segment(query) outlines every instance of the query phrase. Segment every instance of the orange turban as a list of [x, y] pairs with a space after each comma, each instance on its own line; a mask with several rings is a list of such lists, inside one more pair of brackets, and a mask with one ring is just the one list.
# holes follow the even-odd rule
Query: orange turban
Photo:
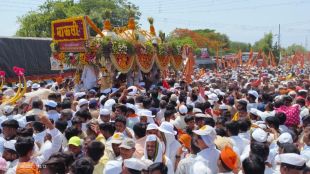
[[238, 166], [238, 157], [236, 153], [237, 152], [234, 152], [232, 148], [228, 146], [226, 146], [221, 152], [220, 157], [222, 161], [226, 166], [232, 170], [236, 169]]
[[179, 141], [187, 148], [190, 149], [191, 145], [191, 136], [187, 134], [183, 134], [179, 137]]

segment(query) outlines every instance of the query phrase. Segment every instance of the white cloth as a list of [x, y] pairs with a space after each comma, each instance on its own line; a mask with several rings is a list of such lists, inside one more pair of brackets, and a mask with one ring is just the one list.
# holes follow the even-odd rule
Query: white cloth
[[43, 145], [45, 136], [46, 136], [46, 131], [45, 130], [39, 133], [37, 133], [33, 136], [35, 141], [35, 142], [40, 143], [42, 145]]
[[48, 118], [53, 120], [55, 122], [60, 118], [60, 114], [55, 110], [51, 110], [47, 112]]
[[300, 114], [300, 118], [302, 118], [308, 115], [309, 115], [309, 109], [307, 107], [303, 106], [301, 109]]
[[172, 120], [172, 124], [178, 129], [182, 129], [181, 130], [185, 129], [187, 125], [186, 124], [184, 120], [185, 116], [182, 116], [181, 115], [177, 116], [177, 117], [173, 122]]
[[233, 147], [234, 151], [239, 155], [237, 156], [241, 156], [241, 155], [243, 152], [245, 148], [245, 146], [249, 144], [249, 140], [241, 138], [242, 137], [236, 136], [231, 136], [230, 139], [233, 145]]
[[130, 127], [128, 128], [133, 129], [133, 127], [135, 124], [140, 122], [140, 120], [138, 116], [134, 117], [131, 117], [127, 118], [127, 127]]
[[186, 174], [190, 173], [191, 166], [192, 166], [195, 160], [196, 156], [196, 155], [193, 154], [189, 154], [191, 155], [181, 160], [180, 161], [178, 164], [175, 174]]
[[288, 131], [288, 127], [284, 125], [279, 125], [279, 130], [281, 134]]
[[238, 134], [238, 136], [246, 140], [250, 141], [251, 139], [250, 131], [246, 131], [248, 132], [243, 132]]
[[248, 103], [247, 106], [247, 112], [250, 112], [251, 108], [253, 108], [257, 109], [258, 103]]
[[90, 65], [85, 65], [83, 71], [81, 78], [81, 79], [83, 82], [84, 88], [88, 90], [96, 86], [97, 80], [97, 78], [94, 67]]
[[310, 146], [305, 145], [303, 148], [303, 149], [300, 153], [307, 161], [307, 165], [310, 164], [309, 161], [310, 163]]
[[[166, 146], [165, 146], [166, 148], [165, 153], [170, 160], [171, 160], [172, 164], [175, 164], [176, 158], [175, 158], [177, 151], [181, 146], [181, 144], [176, 140], [174, 135], [166, 133], [163, 134], [165, 134], [166, 142]], [[173, 167], [174, 169], [174, 166]]]
[[[155, 137], [158, 149], [157, 150], [157, 154], [155, 154], [155, 159], [151, 160], [155, 163], [158, 162], [163, 162], [163, 158], [165, 158], [165, 163], [168, 169], [168, 174], [174, 174], [174, 168], [173, 164], [169, 158], [164, 154], [164, 152], [162, 144], [158, 138], [154, 135], [148, 135], [144, 147], [144, 156], [140, 159], [144, 160], [142, 159], [149, 159], [147, 153], [147, 145], [146, 145], [148, 141], [149, 138], [151, 137]], [[149, 141], [151, 141], [150, 139]]]
[[[45, 150], [41, 155], [31, 158], [29, 162], [32, 162], [36, 164], [36, 165], [40, 165], [44, 162], [47, 161], [52, 154], [58, 152], [61, 146], [62, 142], [62, 138], [61, 133], [58, 129], [54, 128], [55, 129], [50, 130], [50, 133], [52, 137], [52, 144], [51, 148]], [[16, 172], [16, 168], [18, 164], [14, 167], [9, 169], [6, 174], [15, 174]]]
[[203, 166], [210, 169], [212, 174], [214, 174], [218, 173], [218, 169], [217, 162], [219, 158], [221, 152], [214, 147], [210, 147], [212, 148], [208, 148], [204, 149], [197, 154], [197, 156], [194, 161], [193, 165], [190, 170], [190, 174], [196, 174], [197, 172], [196, 168], [199, 166], [199, 167], [203, 167]]
[[160, 123], [164, 120], [164, 113], [166, 109], [160, 109], [158, 113], [156, 115], [156, 120], [159, 124]]

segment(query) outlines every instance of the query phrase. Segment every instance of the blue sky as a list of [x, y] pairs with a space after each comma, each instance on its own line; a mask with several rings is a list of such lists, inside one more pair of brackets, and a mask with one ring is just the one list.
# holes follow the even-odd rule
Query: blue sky
[[[152, 16], [155, 20], [154, 25], [157, 31], [162, 30], [167, 33], [176, 28], [202, 29], [207, 28], [214, 29], [219, 32], [227, 34], [231, 40], [252, 43], [263, 37], [264, 34], [270, 31], [277, 35], [278, 31], [278, 25], [281, 24], [281, 45], [285, 47], [294, 43], [306, 45], [310, 51], [310, 0], [128, 0], [138, 6], [142, 15], [139, 21], [143, 28], [149, 29], [149, 25], [147, 21], [147, 17]], [[44, 0], [0, 0], [0, 36], [10, 36], [14, 35], [18, 27], [17, 21], [17, 17], [24, 15], [27, 11], [36, 9]]]

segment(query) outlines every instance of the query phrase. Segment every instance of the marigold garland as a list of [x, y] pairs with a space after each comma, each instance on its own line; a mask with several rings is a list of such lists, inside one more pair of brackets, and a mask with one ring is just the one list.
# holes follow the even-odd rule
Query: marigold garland
[[134, 62], [135, 58], [134, 56], [130, 56], [127, 54], [110, 54], [111, 61], [117, 70], [122, 73], [126, 73], [130, 71]]

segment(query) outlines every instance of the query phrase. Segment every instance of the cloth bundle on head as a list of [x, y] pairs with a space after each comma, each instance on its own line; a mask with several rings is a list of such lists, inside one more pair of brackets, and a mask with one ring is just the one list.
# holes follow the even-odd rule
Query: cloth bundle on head
[[206, 125], [200, 128], [200, 129], [192, 131], [196, 134], [199, 135], [200, 135], [205, 144], [209, 147], [213, 147], [215, 146], [214, 141], [216, 138], [216, 132], [214, 128], [208, 125]]

